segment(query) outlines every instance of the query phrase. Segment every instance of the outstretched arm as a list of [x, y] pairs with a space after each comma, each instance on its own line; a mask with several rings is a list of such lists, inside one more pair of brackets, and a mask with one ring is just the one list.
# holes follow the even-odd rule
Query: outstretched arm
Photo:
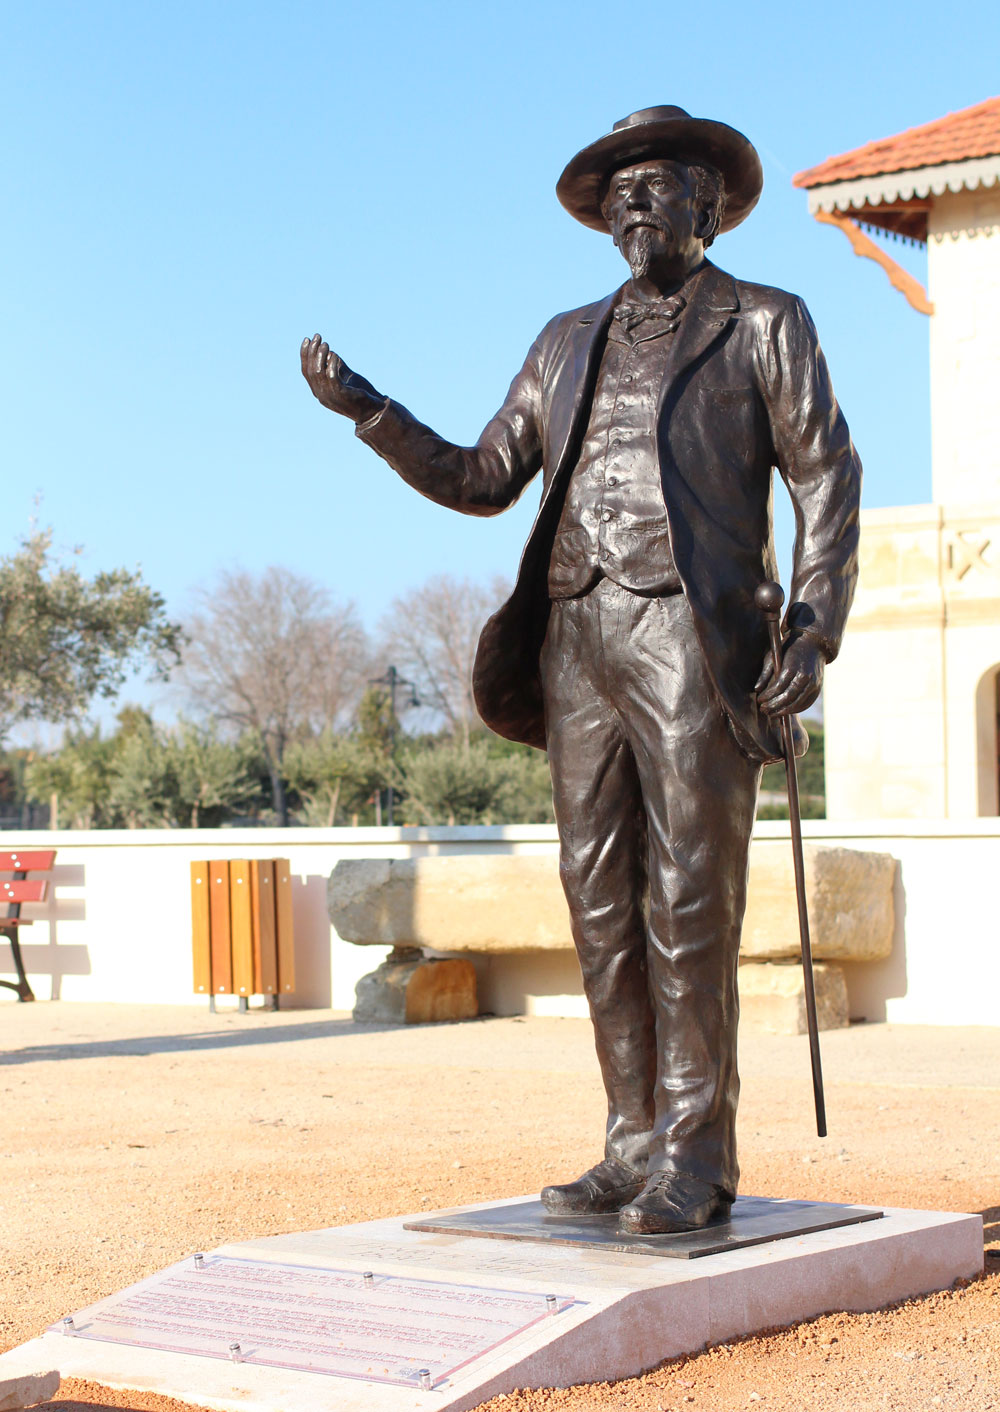
[[355, 421], [357, 435], [381, 455], [407, 483], [435, 502], [466, 513], [487, 516], [500, 512], [514, 502], [541, 465], [541, 378], [538, 364], [539, 346], [536, 342], [510, 388], [503, 405], [472, 447], [462, 447], [449, 442], [415, 419], [405, 408], [378, 393], [371, 383], [351, 370], [317, 335], [302, 344], [302, 372], [319, 402]]

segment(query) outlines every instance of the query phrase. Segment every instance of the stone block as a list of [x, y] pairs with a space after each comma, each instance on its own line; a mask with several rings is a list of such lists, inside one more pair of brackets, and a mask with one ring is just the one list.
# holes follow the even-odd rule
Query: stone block
[[[818, 961], [859, 961], [883, 959], [891, 954], [895, 926], [894, 893], [897, 862], [888, 854], [806, 844], [804, 850], [806, 890], [813, 954]], [[800, 939], [791, 847], [787, 842], [760, 841], [751, 846], [748, 898], [741, 947], [743, 957], [755, 960], [790, 959], [800, 955]]]
[[333, 867], [328, 886], [329, 917], [341, 938], [352, 943], [420, 947], [451, 953], [499, 953], [573, 949], [567, 907], [559, 879], [557, 859], [551, 855], [465, 855], [386, 860], [380, 859], [341, 860]]
[[9, 1377], [0, 1377], [0, 1412], [14, 1412], [18, 1409], [28, 1408], [46, 1402], [56, 1395], [61, 1379], [58, 1371], [48, 1371], [43, 1373], [31, 1374]]
[[353, 1013], [354, 1021], [408, 1024], [469, 1019], [478, 1016], [478, 1006], [475, 969], [470, 961], [425, 958], [418, 950], [398, 948], [375, 971], [361, 978], [356, 987], [356, 1003]]
[[[742, 963], [739, 970], [740, 1014], [741, 1029], [745, 1032], [784, 1034], [805, 1034], [807, 1029], [803, 968], [800, 964], [764, 963]], [[824, 1030], [846, 1027], [849, 1022], [848, 997], [843, 969], [838, 965], [818, 964], [813, 966], [818, 1028]]]
[[[568, 913], [554, 855], [467, 855], [402, 859], [350, 859], [337, 862], [328, 883], [328, 914], [340, 937], [352, 943], [428, 948], [438, 952], [496, 954], [573, 949]], [[809, 845], [805, 849], [806, 883], [814, 956], [822, 960], [873, 960], [889, 956], [893, 940], [895, 860], [891, 855]], [[743, 956], [756, 960], [791, 959], [799, 955], [798, 917], [790, 844], [758, 840], [752, 845], [748, 904], [743, 936]]]

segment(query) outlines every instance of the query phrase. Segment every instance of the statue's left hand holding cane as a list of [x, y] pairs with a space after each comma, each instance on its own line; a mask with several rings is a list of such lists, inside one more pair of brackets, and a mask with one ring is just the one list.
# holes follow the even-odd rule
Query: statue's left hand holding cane
[[810, 707], [818, 696], [822, 681], [824, 660], [818, 645], [806, 636], [793, 637], [783, 652], [779, 623], [784, 594], [778, 583], [763, 583], [756, 590], [754, 602], [768, 624], [771, 651], [757, 684], [760, 710], [779, 719], [785, 765], [803, 970], [803, 975], [817, 1130], [818, 1136], [825, 1137], [827, 1132], [810, 935], [805, 890], [804, 862], [796, 766], [790, 715]]

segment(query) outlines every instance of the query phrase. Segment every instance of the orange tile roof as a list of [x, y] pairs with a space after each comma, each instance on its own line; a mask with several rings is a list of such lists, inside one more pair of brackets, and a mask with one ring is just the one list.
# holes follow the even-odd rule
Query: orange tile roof
[[871, 142], [850, 152], [829, 158], [818, 165], [797, 174], [793, 179], [794, 187], [809, 188], [823, 184], [1000, 154], [1000, 97], [994, 97], [981, 103], [887, 138]]

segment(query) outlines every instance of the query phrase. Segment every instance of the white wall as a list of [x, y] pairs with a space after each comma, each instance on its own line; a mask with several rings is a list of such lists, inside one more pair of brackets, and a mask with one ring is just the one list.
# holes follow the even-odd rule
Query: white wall
[[[471, 829], [328, 829], [123, 830], [11, 832], [0, 833], [0, 849], [56, 848], [57, 855], [48, 902], [24, 907], [22, 915], [35, 923], [21, 932], [22, 953], [32, 987], [39, 998], [185, 1004], [193, 1000], [191, 955], [190, 862], [199, 859], [288, 857], [292, 874], [297, 988], [293, 998], [282, 998], [282, 1006], [352, 1008], [356, 981], [380, 963], [386, 947], [358, 947], [341, 941], [329, 923], [326, 907], [326, 882], [335, 863], [344, 857], [393, 857], [490, 849], [508, 853], [554, 850], [554, 828], [495, 827]], [[0, 940], [0, 974], [12, 977], [9, 947]], [[0, 988], [0, 1001], [11, 994]]]
[[936, 307], [930, 323], [932, 469], [934, 501], [955, 506], [996, 499], [1000, 476], [1000, 442], [996, 429], [996, 403], [1000, 366], [1000, 183], [970, 191], [946, 192], [934, 198], [929, 218], [928, 261], [929, 296]]
[[899, 860], [896, 902], [896, 933], [891, 956], [882, 962], [845, 964], [851, 1017], [905, 1024], [1000, 1025], [1000, 1011], [996, 999], [1000, 985], [1000, 818], [967, 820], [878, 820], [870, 823], [818, 821], [804, 825], [804, 836], [817, 843], [890, 853]]
[[[403, 857], [417, 854], [487, 852], [552, 854], [554, 866], [557, 844], [553, 825], [490, 828], [176, 831], [12, 832], [3, 835], [3, 849], [57, 848], [50, 901], [23, 910], [37, 921], [21, 933], [27, 969], [38, 999], [192, 1004], [189, 863], [196, 858], [288, 857], [293, 878], [297, 989], [292, 1005], [351, 1009], [357, 979], [380, 962], [386, 948], [352, 946], [335, 935], [326, 914], [326, 882], [335, 862], [344, 857]], [[882, 963], [851, 963], [846, 968], [852, 1017], [907, 1023], [1000, 1025], [1000, 818], [966, 821], [809, 822], [803, 827], [806, 840], [893, 854], [900, 862], [896, 939], [892, 956]], [[484, 958], [479, 966], [482, 1009], [497, 1013], [586, 1014], [574, 958], [566, 953]], [[763, 823], [755, 831], [761, 841], [787, 838], [787, 824]], [[8, 947], [0, 944], [0, 969], [10, 966]], [[0, 1000], [14, 1001], [13, 993], [0, 989]]]
[[984, 674], [1000, 663], [1000, 476], [992, 504], [956, 509], [938, 505], [883, 508], [861, 512], [860, 583], [841, 652], [824, 680], [827, 808], [831, 820], [884, 818], [889, 829], [894, 818], [963, 820], [998, 814], [995, 707], [980, 690]]

